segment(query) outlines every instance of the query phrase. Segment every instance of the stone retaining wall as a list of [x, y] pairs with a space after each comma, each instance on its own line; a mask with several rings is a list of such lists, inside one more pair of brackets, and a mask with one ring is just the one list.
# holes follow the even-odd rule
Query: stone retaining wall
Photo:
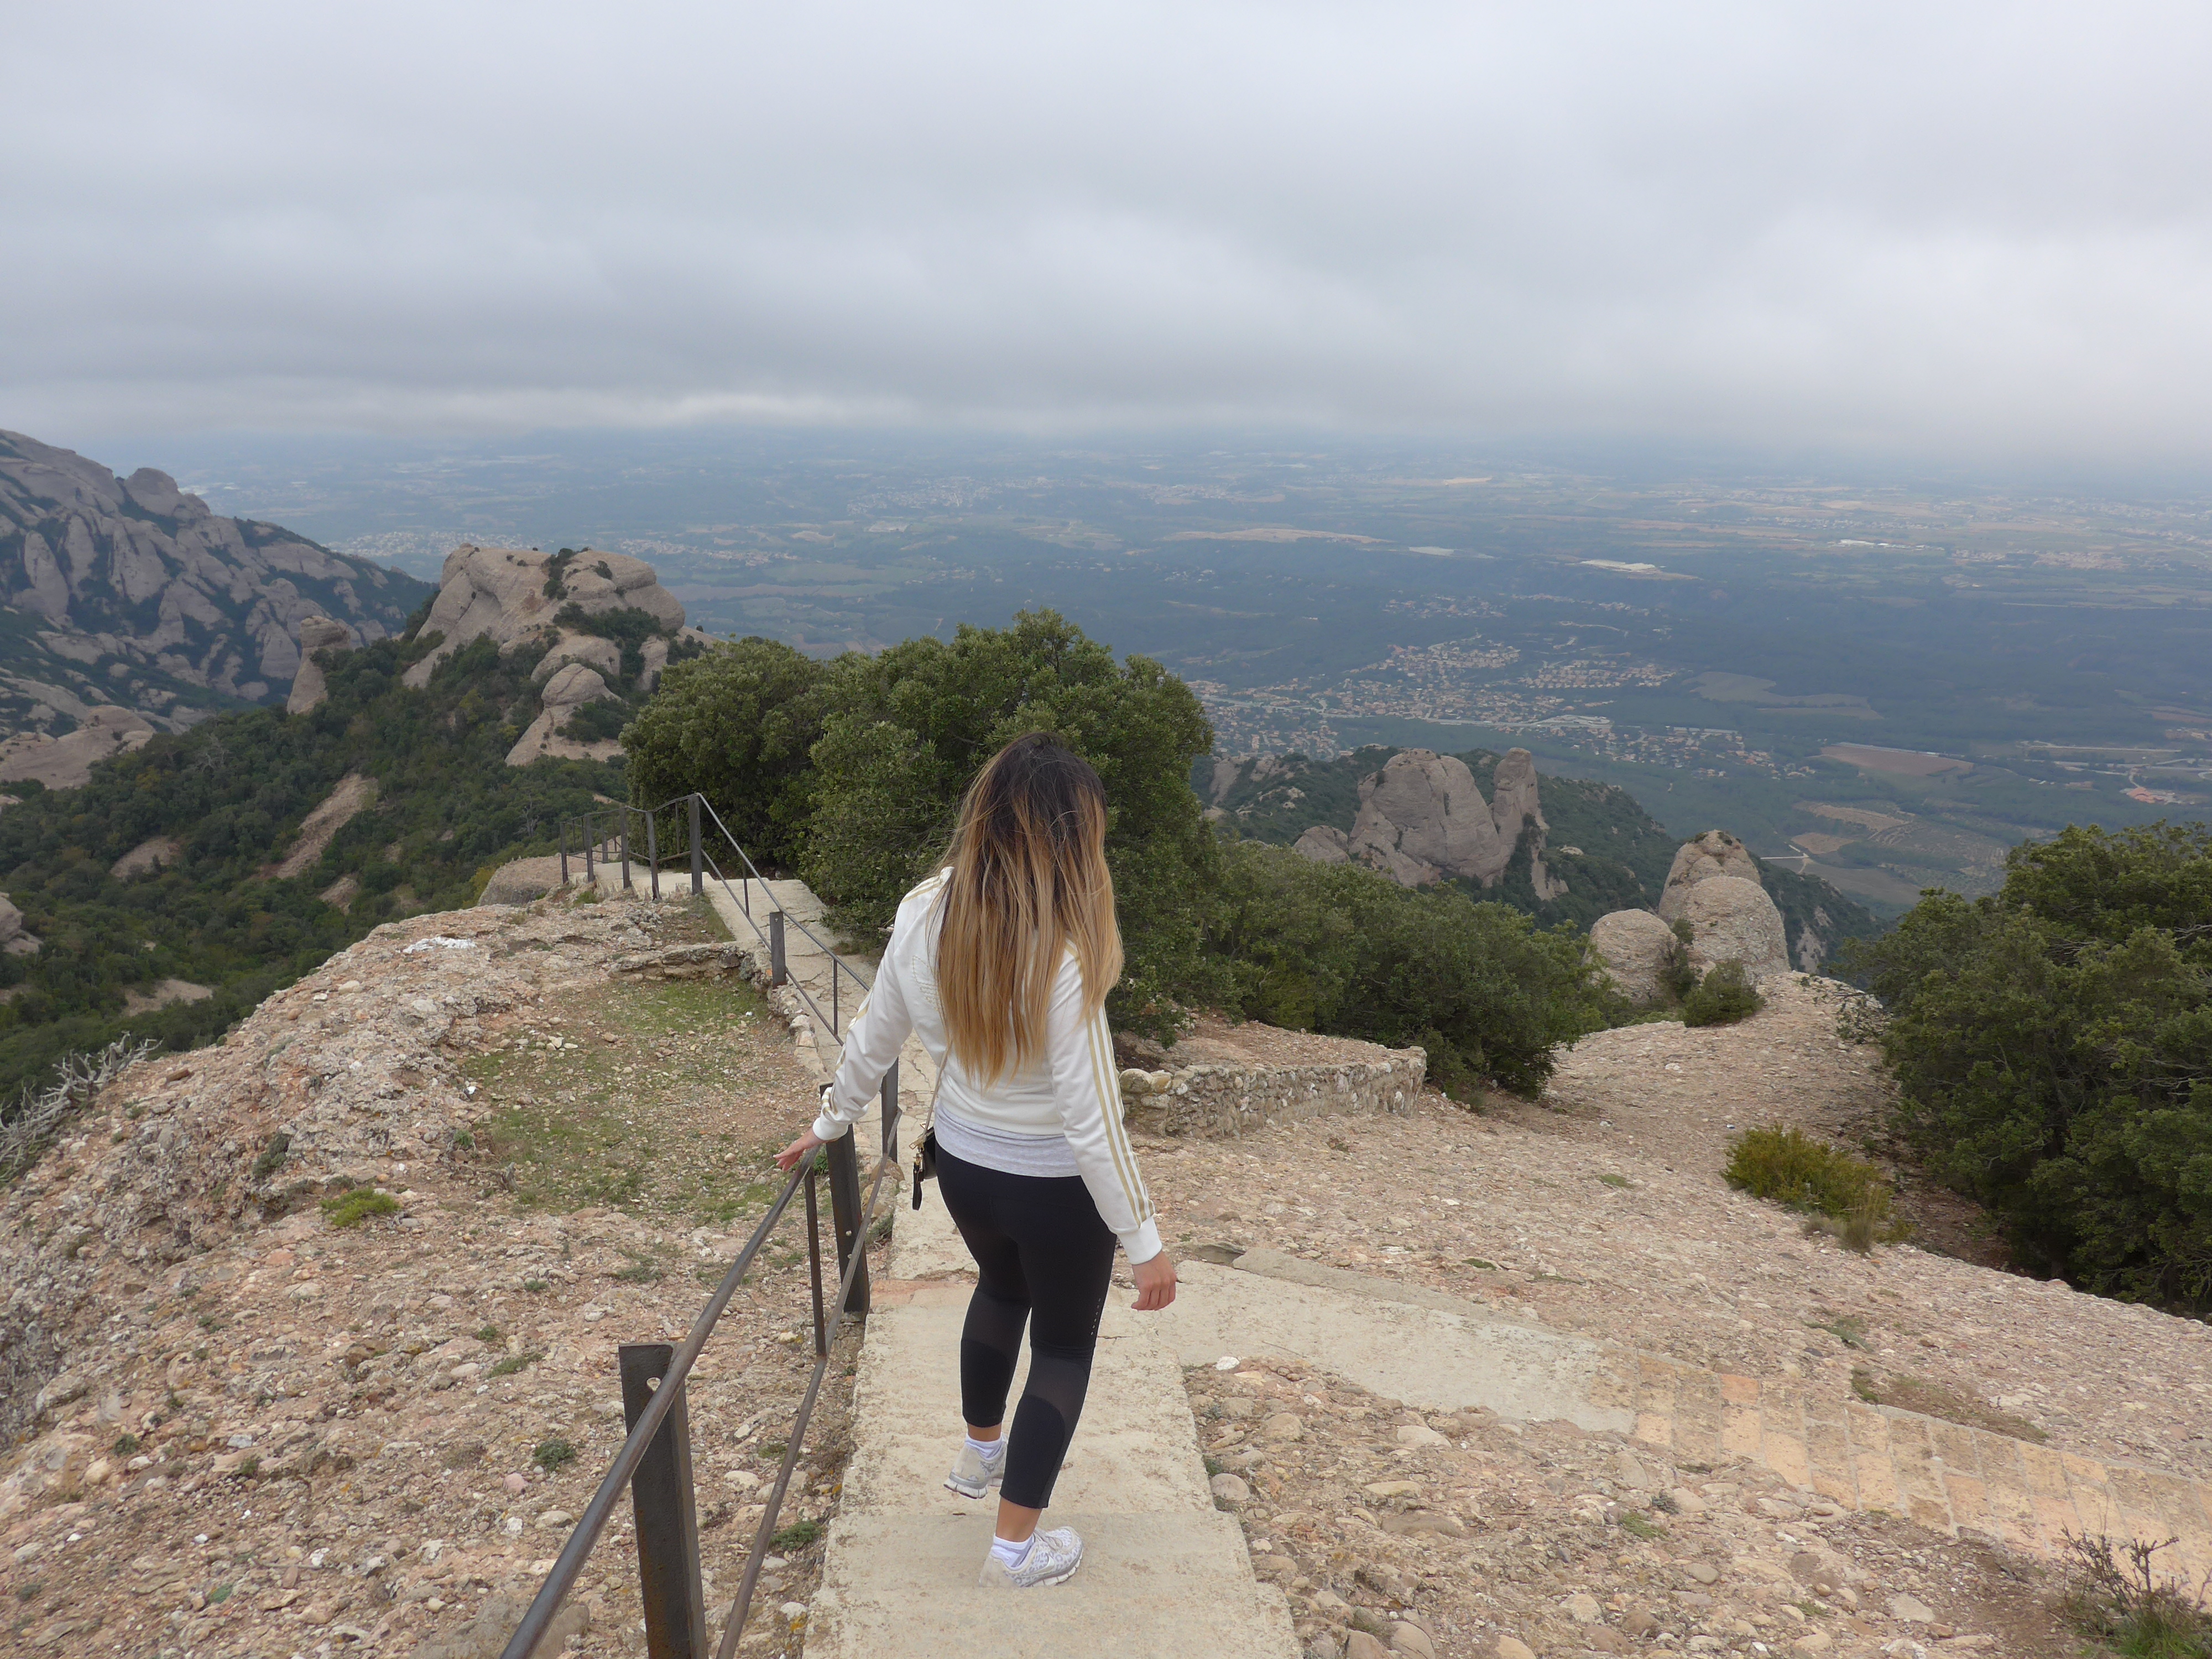
[[1425, 1052], [1418, 1047], [1401, 1050], [1376, 1050], [1386, 1059], [1296, 1066], [1201, 1064], [1170, 1071], [1126, 1070], [1120, 1074], [1126, 1113], [1132, 1124], [1152, 1133], [1178, 1137], [1231, 1138], [1262, 1127], [1322, 1116], [1410, 1113], [1425, 1079]]

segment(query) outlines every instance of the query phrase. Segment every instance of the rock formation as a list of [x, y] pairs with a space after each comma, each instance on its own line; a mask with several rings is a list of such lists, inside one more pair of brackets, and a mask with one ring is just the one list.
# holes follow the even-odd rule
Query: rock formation
[[75, 728], [57, 738], [38, 731], [21, 732], [0, 743], [0, 782], [35, 780], [51, 789], [73, 788], [88, 781], [92, 767], [100, 761], [141, 748], [156, 734], [149, 719], [130, 708], [105, 705], [86, 708]]
[[1722, 960], [1740, 960], [1755, 981], [1790, 971], [1785, 927], [1778, 908], [1758, 882], [1732, 876], [1713, 875], [1689, 885], [1680, 904], [1680, 917], [1690, 925], [1689, 961], [1701, 974]]
[[[571, 651], [570, 661], [599, 662], [592, 652], [611, 647], [612, 666], [618, 667], [621, 651], [611, 641], [560, 628], [556, 617], [572, 604], [588, 615], [629, 609], [644, 610], [667, 635], [684, 629], [684, 612], [681, 603], [660, 586], [651, 566], [629, 556], [586, 550], [579, 553], [549, 555], [526, 549], [489, 548], [464, 544], [448, 555], [442, 569], [440, 592], [421, 632], [442, 634], [441, 644], [406, 672], [406, 684], [425, 685], [439, 661], [479, 638], [489, 637], [503, 648], [552, 635], [553, 652]], [[659, 659], [665, 662], [665, 641]]]
[[274, 525], [216, 515], [163, 472], [143, 468], [125, 479], [74, 453], [0, 430], [0, 601], [40, 620], [36, 631], [0, 645], [0, 734], [32, 728], [58, 734], [71, 730], [82, 707], [119, 703], [172, 730], [185, 723], [179, 713], [222, 696], [268, 700], [294, 679], [301, 658], [296, 635], [301, 622], [319, 615], [343, 622], [361, 641], [397, 632], [428, 589], [416, 579], [331, 551]]
[[1714, 877], [1742, 879], [1759, 884], [1758, 867], [1750, 852], [1736, 837], [1723, 830], [1711, 830], [1683, 844], [1673, 862], [1656, 908], [1659, 917], [1670, 922], [1683, 915], [1686, 892], [1696, 884]]
[[1493, 781], [1495, 799], [1488, 803], [1464, 762], [1429, 750], [1402, 750], [1360, 782], [1360, 806], [1350, 833], [1318, 824], [1300, 836], [1294, 850], [1317, 863], [1358, 862], [1389, 873], [1401, 884], [1411, 888], [1457, 877], [1494, 886], [1512, 859], [1524, 828], [1533, 824], [1537, 832], [1533, 873], [1540, 899], [1557, 896], [1566, 886], [1543, 871], [1540, 856], [1546, 824], [1537, 799], [1538, 777], [1529, 750], [1516, 748], [1499, 761]]
[[510, 750], [507, 763], [511, 766], [523, 766], [541, 758], [610, 759], [622, 752], [617, 740], [580, 741], [561, 735], [562, 730], [579, 708], [593, 702], [611, 698], [615, 695], [599, 673], [581, 663], [573, 662], [560, 669], [545, 684], [541, 697], [541, 712]]
[[319, 706], [329, 695], [324, 670], [313, 659], [318, 650], [350, 647], [356, 642], [352, 629], [331, 617], [318, 616], [304, 619], [299, 625], [298, 635], [301, 659], [286, 705], [288, 713], [303, 714]]
[[1602, 962], [1621, 994], [1636, 1007], [1653, 1007], [1668, 1000], [1664, 975], [1680, 942], [1668, 923], [1648, 910], [1625, 910], [1605, 915], [1590, 927], [1590, 946]]
[[0, 893], [0, 950], [9, 954], [23, 955], [36, 954], [42, 947], [42, 940], [25, 930], [23, 915], [6, 895]]

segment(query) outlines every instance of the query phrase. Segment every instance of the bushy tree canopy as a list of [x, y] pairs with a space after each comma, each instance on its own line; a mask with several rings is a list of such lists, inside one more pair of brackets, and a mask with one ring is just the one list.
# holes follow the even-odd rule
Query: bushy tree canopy
[[1242, 842], [1224, 848], [1211, 946], [1240, 1011], [1270, 1023], [1428, 1049], [1431, 1079], [1462, 1097], [1479, 1081], [1492, 1079], [1516, 1092], [1534, 1095], [1552, 1073], [1554, 1047], [1607, 1024], [1602, 1000], [1586, 966], [1584, 945], [1567, 926], [1543, 931], [1525, 914], [1501, 903], [1477, 902], [1449, 886], [1412, 890], [1370, 869], [1314, 864], [1287, 849]]
[[[696, 791], [705, 794], [749, 854], [764, 865], [790, 866], [797, 860], [799, 836], [808, 810], [809, 753], [822, 735], [822, 690], [831, 669], [780, 641], [751, 636], [665, 669], [655, 695], [623, 733], [633, 803], [647, 807]], [[662, 824], [663, 841], [666, 840], [675, 826]]]
[[811, 811], [800, 857], [806, 878], [849, 926], [866, 930], [888, 926], [900, 898], [945, 853], [961, 793], [981, 763], [1006, 743], [1029, 731], [1049, 731], [1098, 769], [1110, 804], [1107, 844], [1128, 963], [1112, 1010], [1122, 1023], [1157, 1030], [1174, 999], [1189, 997], [1206, 975], [1200, 939], [1214, 839], [1187, 780], [1192, 763], [1212, 745], [1212, 732], [1191, 690], [1156, 663], [1137, 655], [1122, 661], [1054, 612], [1024, 612], [1007, 630], [963, 626], [951, 641], [919, 638], [874, 655], [840, 658], [824, 685], [823, 732], [812, 752]]
[[1979, 901], [1931, 893], [1886, 938], [1854, 946], [1852, 958], [1891, 1013], [1882, 1046], [1901, 1089], [1905, 1127], [1939, 1172], [1992, 1210], [2024, 1260], [2093, 1291], [2202, 1310], [2212, 1307], [2212, 830], [2160, 825], [2119, 833], [2071, 827], [2051, 842], [2015, 849], [2002, 890]]

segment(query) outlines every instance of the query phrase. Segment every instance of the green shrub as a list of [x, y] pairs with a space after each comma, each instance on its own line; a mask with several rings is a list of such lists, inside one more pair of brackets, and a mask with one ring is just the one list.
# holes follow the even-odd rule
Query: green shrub
[[780, 1552], [787, 1553], [805, 1548], [821, 1538], [824, 1531], [820, 1522], [810, 1519], [795, 1522], [779, 1529], [771, 1538], [771, 1547]]
[[1884, 938], [1852, 946], [1846, 967], [1866, 978], [1888, 1011], [1880, 1042], [1899, 1090], [1899, 1124], [1935, 1172], [1992, 1212], [2021, 1266], [2063, 1275], [2083, 1289], [2200, 1312], [2212, 1308], [2212, 826], [2157, 826], [2118, 833], [2070, 827], [2051, 842], [2014, 849], [2001, 892], [1978, 900], [1931, 893]]
[[533, 1451], [533, 1461], [538, 1467], [547, 1473], [551, 1473], [575, 1459], [577, 1453], [572, 1443], [561, 1437], [551, 1437], [541, 1442]]
[[[644, 807], [694, 791], [704, 793], [750, 855], [764, 867], [793, 865], [809, 805], [810, 751], [823, 733], [823, 685], [830, 668], [778, 641], [755, 637], [715, 647], [702, 657], [668, 667], [655, 694], [628, 730], [625, 748], [631, 800]], [[663, 848], [684, 847], [689, 822], [683, 812], [671, 812], [658, 828]], [[708, 821], [703, 825], [717, 861], [734, 875], [735, 857]]]
[[1583, 943], [1570, 928], [1540, 929], [1522, 913], [1496, 903], [1478, 903], [1452, 888], [1405, 889], [1383, 874], [1353, 865], [1317, 865], [1285, 848], [1240, 842], [1224, 847], [1207, 949], [1218, 961], [1231, 1010], [1260, 1018], [1397, 1046], [1419, 1044], [1429, 1052], [1429, 1078], [1464, 1101], [1489, 1079], [1514, 1092], [1534, 1095], [1551, 1073], [1556, 1048], [1606, 1024], [1605, 1003], [1586, 965]]
[[252, 1177], [257, 1180], [264, 1180], [281, 1166], [289, 1152], [290, 1139], [289, 1133], [280, 1131], [271, 1135], [252, 1166]]
[[2212, 1659], [2212, 1611], [2184, 1575], [2158, 1571], [2153, 1558], [2170, 1545], [2130, 1540], [2117, 1548], [2108, 1535], [2078, 1536], [2069, 1533], [2063, 1537], [2071, 1582], [2063, 1606], [2076, 1628], [2103, 1648], [2126, 1659]]
[[1764, 1003], [1742, 963], [1731, 958], [1715, 964], [1683, 1000], [1681, 1016], [1684, 1025], [1692, 1027], [1735, 1023], [1758, 1012]]
[[1885, 1222], [1892, 1212], [1892, 1195], [1887, 1178], [1876, 1165], [1807, 1136], [1802, 1130], [1777, 1125], [1740, 1132], [1731, 1141], [1724, 1176], [1731, 1186], [1794, 1209], [1843, 1220], [1861, 1214]]
[[389, 1194], [367, 1188], [358, 1188], [321, 1200], [320, 1207], [331, 1227], [342, 1229], [352, 1226], [368, 1218], [397, 1214], [402, 1207], [398, 1200]]

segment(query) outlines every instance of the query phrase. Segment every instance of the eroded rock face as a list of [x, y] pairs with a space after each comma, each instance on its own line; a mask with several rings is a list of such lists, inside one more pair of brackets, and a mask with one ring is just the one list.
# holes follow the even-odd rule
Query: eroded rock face
[[1747, 848], [1734, 836], [1720, 830], [1706, 830], [1679, 848], [1664, 885], [1656, 912], [1662, 920], [1672, 921], [1681, 915], [1687, 890], [1701, 882], [1716, 878], [1743, 879], [1759, 885], [1758, 867]]
[[1351, 857], [1350, 841], [1346, 832], [1331, 825], [1315, 825], [1304, 831], [1294, 844], [1293, 850], [1310, 861], [1326, 864], [1340, 864], [1348, 862]]
[[523, 766], [543, 757], [606, 759], [621, 753], [619, 742], [611, 739], [586, 744], [559, 734], [576, 710], [591, 702], [613, 697], [614, 694], [599, 672], [583, 664], [571, 662], [547, 681], [541, 696], [541, 711], [507, 757], [509, 766]]
[[25, 955], [34, 954], [41, 949], [43, 942], [37, 937], [26, 931], [21, 911], [4, 895], [0, 895], [0, 949], [9, 954]]
[[1784, 922], [1778, 908], [1759, 883], [1731, 876], [1710, 876], [1689, 886], [1680, 904], [1680, 918], [1690, 924], [1692, 935], [1689, 948], [1689, 963], [1702, 973], [1723, 960], [1739, 959], [1755, 981], [1790, 971]]
[[1417, 886], [1438, 881], [1447, 875], [1468, 877], [1490, 885], [1502, 872], [1512, 852], [1512, 842], [1503, 838], [1488, 805], [1463, 761], [1425, 749], [1400, 752], [1361, 784], [1361, 807], [1348, 841], [1351, 856], [1388, 872], [1402, 885]]
[[312, 710], [327, 698], [328, 690], [325, 672], [313, 659], [316, 651], [337, 648], [349, 648], [356, 643], [353, 630], [344, 623], [331, 617], [317, 616], [307, 618], [299, 624], [300, 661], [286, 705], [288, 713], [301, 714]]
[[84, 707], [119, 704], [171, 728], [200, 690], [259, 701], [293, 680], [301, 661], [297, 630], [308, 617], [341, 620], [361, 641], [396, 632], [428, 589], [416, 579], [324, 549], [276, 526], [216, 515], [166, 474], [143, 468], [126, 480], [85, 457], [0, 430], [0, 600], [46, 622], [43, 630], [0, 647], [0, 731], [66, 732]]
[[1533, 824], [1537, 833], [1532, 875], [1540, 898], [1553, 897], [1567, 890], [1565, 882], [1547, 873], [1540, 860], [1546, 825], [1537, 798], [1538, 779], [1530, 751], [1516, 748], [1500, 761], [1495, 775], [1496, 800], [1486, 802], [1469, 769], [1458, 758], [1421, 749], [1401, 751], [1361, 782], [1359, 811], [1350, 833], [1318, 824], [1302, 835], [1293, 849], [1317, 863], [1358, 862], [1389, 873], [1403, 886], [1419, 886], [1456, 877], [1493, 886], [1510, 864], [1524, 829]]
[[1623, 910], [1602, 915], [1590, 927], [1590, 944], [1622, 994], [1636, 1007], [1652, 1007], [1668, 1000], [1663, 975], [1679, 940], [1668, 923], [1648, 910]]
[[[489, 548], [465, 544], [447, 556], [439, 595], [421, 631], [443, 635], [441, 645], [406, 672], [406, 684], [426, 685], [438, 662], [478, 638], [489, 637], [502, 647], [544, 635], [561, 611], [573, 603], [588, 615], [628, 609], [645, 610], [665, 629], [680, 629], [685, 622], [683, 605], [661, 587], [651, 566], [629, 556], [586, 550], [566, 559], [527, 549]], [[556, 650], [592, 636], [562, 630], [554, 645]]]
[[75, 788], [88, 781], [92, 767], [100, 761], [143, 747], [156, 732], [149, 719], [134, 710], [112, 704], [88, 708], [75, 729], [56, 738], [40, 732], [22, 732], [0, 743], [0, 782], [34, 779], [51, 789]]

